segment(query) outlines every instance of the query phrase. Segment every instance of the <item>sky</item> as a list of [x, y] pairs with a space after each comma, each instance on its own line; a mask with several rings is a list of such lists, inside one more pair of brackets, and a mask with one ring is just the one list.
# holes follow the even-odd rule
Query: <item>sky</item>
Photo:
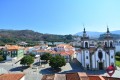
[[75, 33], [83, 31], [84, 26], [86, 29], [86, 31], [92, 31], [105, 32], [108, 24], [110, 31], [119, 30], [120, 30], [120, 0], [0, 0], [0, 29], [4, 29], [23, 30], [25, 29], [32, 30], [42, 33], [59, 34], [75, 34]]

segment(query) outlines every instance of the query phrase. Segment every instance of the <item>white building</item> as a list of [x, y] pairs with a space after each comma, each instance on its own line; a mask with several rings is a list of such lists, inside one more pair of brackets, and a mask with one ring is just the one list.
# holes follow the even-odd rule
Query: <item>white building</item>
[[84, 27], [83, 36], [81, 39], [81, 42], [82, 46], [80, 52], [78, 52], [76, 56], [78, 61], [81, 63], [84, 68], [84, 69], [88, 69], [97, 70], [106, 69], [108, 66], [113, 65], [115, 66], [115, 47], [113, 45], [113, 40], [112, 36], [110, 36], [109, 28], [107, 28], [107, 32], [105, 37], [104, 39], [104, 43], [103, 45], [99, 45], [94, 47], [90, 47], [90, 43], [89, 38], [86, 33], [85, 29]]

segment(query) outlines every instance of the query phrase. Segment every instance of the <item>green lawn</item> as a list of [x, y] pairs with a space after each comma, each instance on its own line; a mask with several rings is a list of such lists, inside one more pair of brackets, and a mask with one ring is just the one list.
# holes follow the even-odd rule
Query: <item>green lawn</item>
[[120, 67], [120, 56], [116, 56], [115, 59], [116, 57], [116, 66]]

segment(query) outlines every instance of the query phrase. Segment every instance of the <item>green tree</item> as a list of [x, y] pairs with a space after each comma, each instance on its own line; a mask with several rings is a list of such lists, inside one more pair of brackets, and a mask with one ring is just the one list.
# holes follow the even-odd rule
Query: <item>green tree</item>
[[29, 55], [34, 58], [35, 56], [35, 54], [31, 53]]
[[20, 64], [29, 66], [34, 62], [34, 58], [29, 55], [26, 55], [26, 56], [22, 58]]
[[120, 52], [116, 52], [116, 56], [120, 56]]
[[41, 60], [47, 60], [45, 61], [51, 60], [49, 59], [53, 56], [49, 53], [44, 53], [46, 54], [41, 55]]
[[64, 57], [63, 57], [59, 55], [58, 55], [54, 57], [51, 57], [49, 64], [52, 68], [56, 69], [66, 65], [66, 63]]
[[3, 61], [4, 59], [2, 55], [0, 55], [0, 61]]

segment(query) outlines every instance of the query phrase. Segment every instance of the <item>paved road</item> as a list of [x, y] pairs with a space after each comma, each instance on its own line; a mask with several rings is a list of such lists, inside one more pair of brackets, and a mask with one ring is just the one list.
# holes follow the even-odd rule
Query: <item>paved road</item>
[[[44, 67], [39, 67], [39, 69], [38, 70], [30, 68], [27, 69], [22, 72], [26, 74], [25, 80], [41, 80], [42, 76], [45, 74], [50, 74], [59, 73], [63, 73], [78, 72], [86, 72], [88, 74], [96, 74], [108, 76], [104, 70], [100, 71], [93, 71], [91, 70], [87, 71], [83, 70], [78, 61], [75, 60], [70, 63], [67, 63], [66, 66], [64, 66], [62, 67], [60, 72], [53, 71], [49, 65], [50, 64], [45, 64]], [[18, 64], [20, 63], [14, 64], [12, 62], [9, 62], [5, 63], [0, 63], [0, 67], [1, 67], [11, 72], [17, 73], [22, 71], [18, 69], [20, 68], [19, 67], [22, 65]], [[115, 77], [119, 77], [120, 79], [119, 73], [120, 75], [120, 68], [117, 69], [119, 70], [116, 70], [114, 75], [112, 76]], [[35, 64], [37, 61], [39, 60], [35, 60]], [[18, 67], [17, 69], [15, 68]]]

